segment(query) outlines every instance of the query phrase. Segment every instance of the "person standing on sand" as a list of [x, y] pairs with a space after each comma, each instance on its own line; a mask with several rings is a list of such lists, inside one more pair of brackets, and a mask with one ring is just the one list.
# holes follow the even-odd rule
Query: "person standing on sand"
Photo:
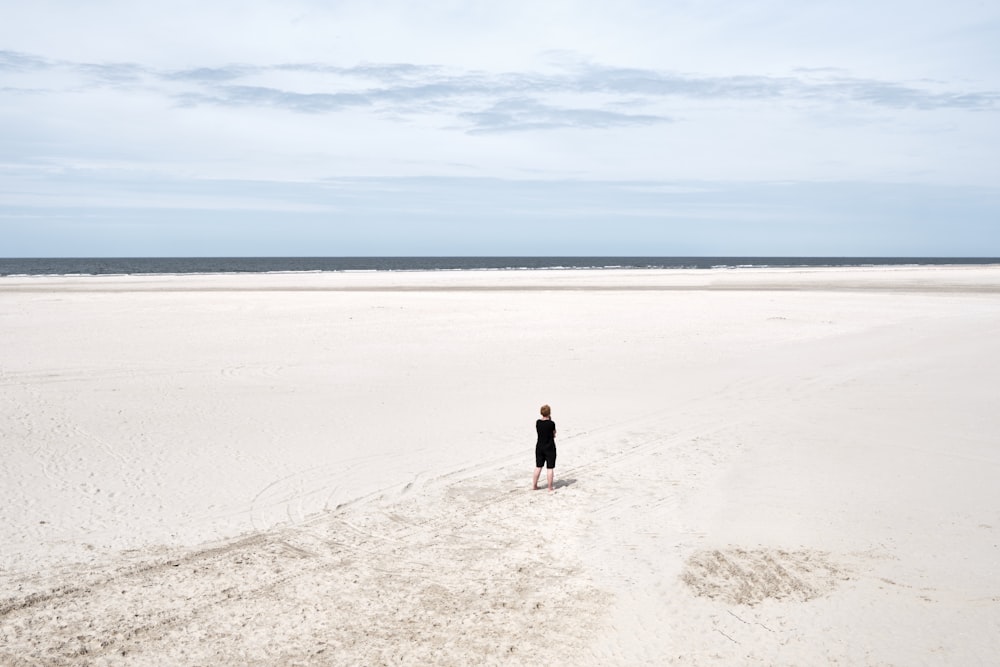
[[556, 425], [551, 419], [551, 410], [549, 405], [543, 405], [540, 410], [542, 418], [536, 421], [537, 440], [535, 453], [536, 463], [536, 468], [533, 475], [532, 490], [538, 490], [538, 482], [543, 464], [547, 467], [547, 476], [548, 488], [550, 492], [554, 491], [554, 469], [556, 457], [556, 447], [555, 443]]

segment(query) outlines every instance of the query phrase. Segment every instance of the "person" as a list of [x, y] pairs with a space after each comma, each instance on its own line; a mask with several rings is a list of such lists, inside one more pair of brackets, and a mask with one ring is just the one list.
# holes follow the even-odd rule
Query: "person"
[[536, 420], [536, 428], [537, 438], [535, 454], [536, 462], [532, 485], [532, 490], [538, 490], [538, 483], [543, 464], [547, 469], [547, 476], [548, 488], [550, 492], [554, 491], [554, 471], [556, 456], [556, 447], [555, 443], [556, 427], [555, 422], [551, 420], [551, 409], [549, 405], [543, 405], [540, 410], [541, 419]]

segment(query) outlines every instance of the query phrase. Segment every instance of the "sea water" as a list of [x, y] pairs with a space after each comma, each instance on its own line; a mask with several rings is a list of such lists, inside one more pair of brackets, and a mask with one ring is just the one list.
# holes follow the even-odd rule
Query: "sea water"
[[477, 256], [473, 257], [158, 257], [136, 258], [0, 258], [0, 276], [176, 274], [274, 273], [299, 272], [513, 270], [635, 269], [706, 269], [756, 267], [830, 267], [968, 265], [1000, 264], [1000, 258], [891, 257], [541, 257]]

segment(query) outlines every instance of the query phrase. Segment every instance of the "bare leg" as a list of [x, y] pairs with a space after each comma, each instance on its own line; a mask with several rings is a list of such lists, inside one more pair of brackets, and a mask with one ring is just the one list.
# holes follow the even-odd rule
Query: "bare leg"
[[549, 468], [547, 471], [547, 476], [548, 488], [549, 492], [554, 491], [554, 469]]
[[534, 472], [532, 484], [532, 490], [538, 490], [538, 482], [542, 468], [541, 467], [537, 467]]

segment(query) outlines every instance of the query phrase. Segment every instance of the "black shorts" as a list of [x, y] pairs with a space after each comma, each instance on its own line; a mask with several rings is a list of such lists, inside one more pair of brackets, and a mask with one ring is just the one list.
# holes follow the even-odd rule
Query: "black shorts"
[[542, 468], [544, 463], [547, 468], [552, 469], [555, 467], [556, 455], [556, 449], [554, 446], [546, 447], [540, 447], [536, 446], [536, 450], [535, 454], [536, 458], [536, 468]]

